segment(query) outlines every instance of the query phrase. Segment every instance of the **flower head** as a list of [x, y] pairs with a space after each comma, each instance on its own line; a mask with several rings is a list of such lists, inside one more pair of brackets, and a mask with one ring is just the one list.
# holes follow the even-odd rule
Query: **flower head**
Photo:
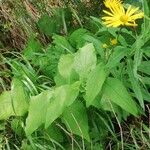
[[[127, 10], [125, 10], [125, 9], [121, 3], [121, 1], [117, 0], [105, 0], [105, 5], [110, 9], [108, 10], [110, 11], [104, 10], [103, 11], [107, 16], [101, 18], [104, 20], [104, 25], [105, 23], [107, 27], [118, 27], [122, 25], [123, 26], [134, 26], [134, 27], [138, 25], [136, 24], [135, 21], [136, 20], [144, 17], [144, 13], [143, 12], [139, 12], [139, 8], [138, 7], [134, 7], [130, 5], [129, 6]], [[112, 4], [109, 5], [109, 8], [108, 6], [108, 2], [108, 1], [112, 1]]]
[[112, 45], [116, 45], [118, 43], [117, 39], [110, 39], [111, 46]]

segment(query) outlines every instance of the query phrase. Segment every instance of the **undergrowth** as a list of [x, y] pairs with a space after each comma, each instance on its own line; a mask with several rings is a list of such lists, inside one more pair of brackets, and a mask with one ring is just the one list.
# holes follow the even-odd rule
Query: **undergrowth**
[[[95, 11], [94, 7], [103, 8], [98, 5], [99, 2], [89, 3], [77, 1], [68, 2], [68, 1], [58, 3], [56, 7], [46, 1], [31, 2], [8, 1], [0, 6], [0, 11], [3, 23], [0, 27], [2, 35], [0, 48], [1, 52], [0, 57], [0, 93], [0, 148], [8, 150], [33, 150], [51, 150], [55, 149], [70, 150], [86, 150], [84, 149], [99, 150], [106, 149], [145, 150], [150, 149], [150, 119], [150, 108], [149, 104], [150, 100], [150, 95], [149, 91], [150, 85], [150, 73], [149, 68], [150, 64], [149, 57], [150, 39], [149, 2], [145, 1], [137, 3], [132, 2], [132, 5], [138, 5], [144, 12], [144, 19], [139, 20], [137, 28], [127, 27], [109, 28], [104, 25], [101, 19], [102, 13], [98, 18], [99, 11]], [[13, 5], [10, 11], [4, 8]], [[129, 0], [123, 5], [128, 6]], [[91, 10], [86, 10], [90, 6]], [[20, 7], [24, 4], [25, 7]], [[16, 29], [14, 33], [14, 26]]]

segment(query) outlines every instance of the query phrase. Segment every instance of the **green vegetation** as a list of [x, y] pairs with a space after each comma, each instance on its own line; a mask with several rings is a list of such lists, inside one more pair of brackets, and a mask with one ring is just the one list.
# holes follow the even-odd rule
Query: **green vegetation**
[[104, 25], [101, 18], [105, 15], [101, 10], [105, 7], [101, 1], [92, 0], [88, 2], [81, 2], [80, 0], [68, 1], [58, 1], [57, 6], [45, 0], [22, 1], [16, 0], [17, 1], [2, 0], [0, 3], [0, 12], [2, 23], [0, 26], [0, 52], [0, 118], [0, 149], [13, 150], [89, 150], [105, 150], [109, 149], [118, 150], [146, 150], [150, 149], [150, 123], [149, 121], [150, 109], [149, 105], [150, 101], [150, 59], [150, 29], [150, 17], [149, 1], [144, 0], [140, 2], [126, 1], [122, 4], [126, 7], [130, 4], [137, 6], [144, 12], [144, 18], [137, 21], [138, 27], [119, 27], [115, 28]]

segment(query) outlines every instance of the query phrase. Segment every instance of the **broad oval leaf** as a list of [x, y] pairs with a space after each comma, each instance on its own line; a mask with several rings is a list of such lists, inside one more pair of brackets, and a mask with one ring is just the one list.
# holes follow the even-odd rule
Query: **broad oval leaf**
[[55, 34], [53, 37], [53, 43], [55, 44], [55, 48], [56, 47], [62, 51], [66, 51], [70, 53], [74, 52], [74, 48], [71, 46], [66, 37], [58, 35]]
[[127, 91], [122, 82], [117, 79], [113, 78], [108, 78], [105, 83], [104, 86], [103, 90], [103, 94], [108, 100], [113, 102], [119, 106], [126, 111], [136, 116], [138, 115], [138, 110], [136, 104], [133, 100], [132, 98]]
[[26, 113], [28, 109], [28, 105], [29, 105], [28, 103], [29, 97], [28, 97], [26, 92], [25, 91], [23, 84], [19, 79], [15, 78], [14, 78], [12, 82], [11, 93], [12, 103], [15, 114], [15, 115], [19, 116], [23, 116]]
[[61, 76], [65, 78], [70, 78], [73, 67], [74, 58], [73, 55], [69, 54], [65, 55], [62, 55], [59, 61], [58, 66], [58, 70]]
[[107, 76], [107, 74], [105, 70], [105, 66], [103, 64], [99, 64], [90, 74], [88, 77], [86, 87], [86, 95], [85, 97], [87, 106], [91, 105], [91, 104], [101, 90], [104, 82]]
[[49, 104], [48, 103], [46, 116], [45, 128], [48, 128], [51, 123], [60, 116], [63, 112], [65, 108], [66, 107], [71, 105], [77, 97], [79, 92], [79, 90], [80, 82], [75, 82], [75, 83], [70, 85], [68, 84], [69, 85], [64, 85], [59, 87], [55, 89], [53, 99]]
[[62, 116], [62, 120], [70, 132], [74, 134], [78, 135], [83, 138], [84, 138], [88, 141], [90, 141], [89, 132], [88, 120], [87, 116], [86, 109], [82, 102], [78, 101], [75, 101], [72, 105], [65, 109], [65, 110]]
[[54, 124], [56, 123], [52, 123], [45, 131], [46, 131], [46, 138], [50, 138], [58, 142], [63, 142], [64, 138], [65, 138], [62, 132], [61, 128], [56, 125], [58, 123]]
[[10, 91], [7, 91], [3, 92], [0, 96], [0, 120], [5, 120], [9, 118], [11, 116], [15, 114], [13, 110], [11, 98], [11, 92]]
[[26, 135], [30, 135], [39, 127], [43, 124], [45, 123], [45, 119], [47, 110], [47, 106], [49, 102], [53, 95], [53, 91], [47, 90], [49, 91], [45, 91], [36, 96], [31, 97], [29, 109], [29, 113], [28, 116], [26, 120], [26, 125], [25, 129]]
[[85, 29], [81, 28], [80, 28], [76, 30], [70, 35], [69, 39], [69, 43], [70, 42], [72, 46], [73, 44], [73, 47], [79, 48], [84, 46], [86, 42], [86, 40], [82, 37], [85, 35], [89, 33], [89, 31]]
[[87, 76], [90, 72], [92, 70], [96, 67], [97, 57], [96, 59], [95, 49], [93, 45], [94, 44], [89, 43], [91, 44], [87, 44], [83, 47], [75, 54], [74, 63], [74, 68], [81, 78], [86, 78]]

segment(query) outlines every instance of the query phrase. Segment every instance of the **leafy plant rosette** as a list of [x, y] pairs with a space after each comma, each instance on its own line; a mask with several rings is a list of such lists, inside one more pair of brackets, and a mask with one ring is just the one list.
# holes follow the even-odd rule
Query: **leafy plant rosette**
[[[0, 120], [6, 120], [12, 117], [12, 119], [20, 117], [21, 123], [27, 138], [34, 137], [36, 133], [42, 135], [47, 135], [59, 142], [65, 141], [65, 136], [62, 138], [62, 130], [74, 141], [79, 136], [84, 141], [90, 142], [93, 138], [96, 139], [98, 135], [107, 135], [109, 131], [113, 136], [114, 130], [111, 119], [117, 117], [119, 122], [124, 120], [130, 115], [137, 116], [144, 113], [144, 101], [150, 102], [150, 95], [148, 91], [150, 84], [149, 59], [150, 55], [149, 50], [150, 30], [149, 32], [150, 23], [148, 18], [149, 12], [146, 1], [143, 1], [144, 11], [144, 23], [138, 23], [141, 28], [136, 28], [137, 24], [135, 20], [143, 17], [143, 13], [137, 8], [129, 5], [127, 9], [121, 1], [113, 0], [106, 0], [105, 5], [107, 10], [103, 12], [109, 16], [102, 17], [103, 21], [91, 16], [91, 23], [93, 23], [93, 32], [83, 28], [78, 29], [69, 35], [65, 37], [58, 35], [53, 35], [53, 42], [45, 48], [34, 37], [29, 40], [22, 56], [22, 62], [18, 58], [9, 60], [8, 63], [12, 68], [13, 77], [10, 91], [4, 91], [0, 96]], [[57, 128], [62, 129], [59, 133]], [[129, 26], [126, 30], [125, 26]], [[117, 14], [118, 11], [122, 13]], [[18, 133], [15, 129], [14, 132]], [[72, 135], [76, 135], [74, 138]]]

